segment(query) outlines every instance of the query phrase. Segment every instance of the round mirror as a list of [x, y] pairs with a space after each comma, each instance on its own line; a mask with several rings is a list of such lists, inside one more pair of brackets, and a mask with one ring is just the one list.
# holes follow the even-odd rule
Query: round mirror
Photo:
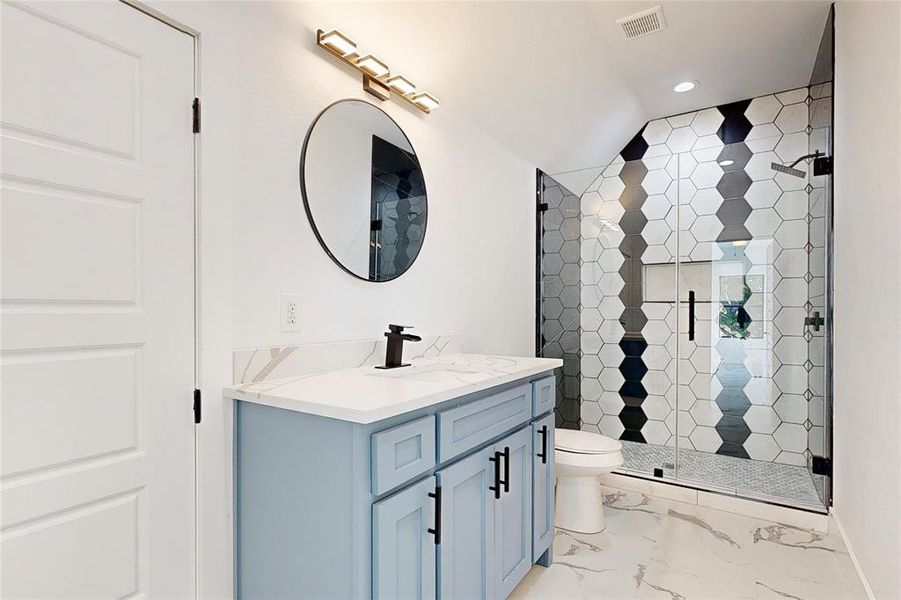
[[427, 221], [427, 196], [422, 171], [414, 149], [403, 131], [384, 111], [364, 101], [349, 99], [337, 102], [326, 108], [313, 123], [305, 139], [300, 168], [300, 181], [306, 211], [318, 240], [329, 255], [342, 269], [359, 278], [370, 281], [389, 281], [403, 274], [415, 260], [423, 243]]

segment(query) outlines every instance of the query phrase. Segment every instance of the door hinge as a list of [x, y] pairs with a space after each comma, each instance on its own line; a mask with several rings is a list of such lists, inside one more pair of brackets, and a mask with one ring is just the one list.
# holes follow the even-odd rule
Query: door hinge
[[548, 203], [547, 203], [542, 202], [538, 204], [538, 212], [541, 213], [545, 212], [549, 209]]
[[201, 423], [202, 411], [202, 404], [201, 389], [194, 389], [193, 398], [193, 404], [194, 420], [195, 424]]
[[811, 461], [811, 470], [814, 474], [826, 476], [832, 477], [832, 465], [831, 458], [819, 456], [812, 456]]
[[199, 134], [201, 130], [201, 109], [200, 102], [199, 98], [195, 97], [192, 104], [193, 122], [193, 134]]

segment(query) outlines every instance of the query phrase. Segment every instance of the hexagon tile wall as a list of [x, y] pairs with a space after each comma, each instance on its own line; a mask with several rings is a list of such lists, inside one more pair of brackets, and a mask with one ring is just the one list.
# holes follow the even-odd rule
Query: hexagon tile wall
[[[680, 447], [750, 459], [804, 465], [810, 455], [808, 431], [821, 428], [822, 390], [823, 351], [803, 322], [823, 280], [825, 222], [821, 190], [825, 182], [816, 177], [798, 178], [771, 170], [770, 162], [788, 163], [808, 152], [811, 129], [807, 112], [812, 101], [808, 87], [650, 121], [581, 196], [580, 398], [582, 428], [625, 440], [673, 446], [678, 434]], [[697, 335], [694, 341], [687, 339], [686, 289], [707, 285], [697, 309]], [[668, 298], [650, 278], [649, 264], [672, 286]], [[681, 262], [679, 332], [676, 323], [676, 258]]]
[[[581, 284], [579, 261], [581, 240], [580, 233], [581, 221], [580, 198], [549, 176], [543, 175], [540, 184], [542, 188], [542, 201], [549, 205], [542, 218], [541, 277], [541, 356], [562, 359], [564, 363], [562, 373], [557, 372], [556, 417], [556, 426], [578, 430], [581, 424], [579, 399], [580, 341], [579, 337]], [[589, 372], [592, 377], [598, 374]]]

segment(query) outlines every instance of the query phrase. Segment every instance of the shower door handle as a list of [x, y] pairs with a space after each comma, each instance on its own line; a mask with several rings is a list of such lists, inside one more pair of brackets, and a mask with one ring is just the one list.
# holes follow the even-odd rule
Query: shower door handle
[[688, 341], [694, 341], [695, 337], [695, 305], [696, 303], [694, 290], [689, 290], [688, 295]]

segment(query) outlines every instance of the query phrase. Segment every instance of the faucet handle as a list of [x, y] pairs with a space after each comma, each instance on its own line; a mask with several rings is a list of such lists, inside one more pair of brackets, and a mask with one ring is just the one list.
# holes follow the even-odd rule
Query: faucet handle
[[398, 334], [402, 333], [404, 329], [410, 329], [414, 328], [413, 326], [392, 324], [389, 324], [388, 327], [390, 332], [393, 333]]

